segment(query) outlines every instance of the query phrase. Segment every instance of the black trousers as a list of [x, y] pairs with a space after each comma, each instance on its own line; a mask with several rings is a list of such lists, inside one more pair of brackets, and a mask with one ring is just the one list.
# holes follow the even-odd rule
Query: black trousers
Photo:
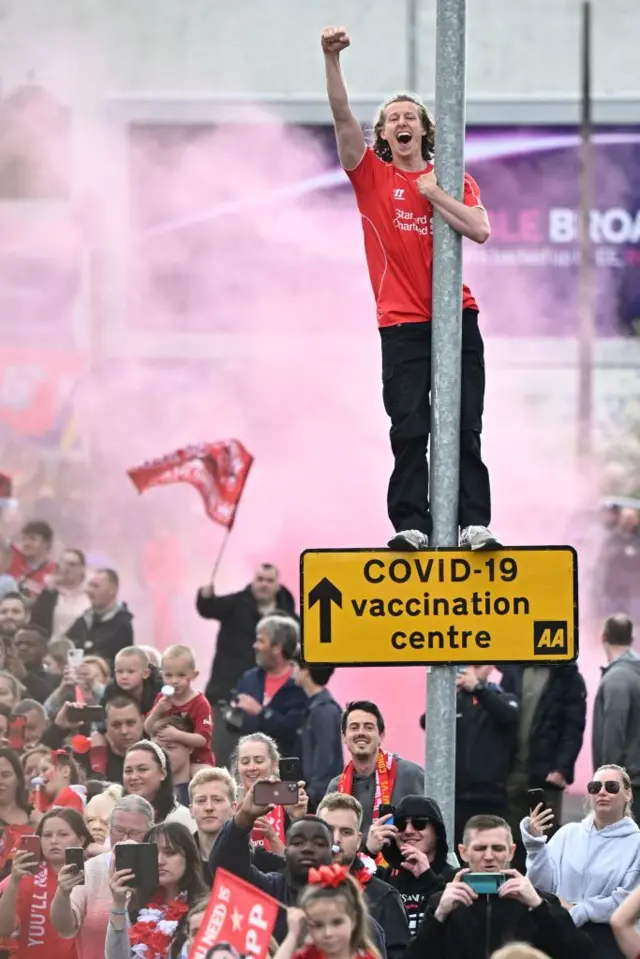
[[[402, 324], [381, 328], [383, 393], [384, 407], [391, 421], [390, 437], [395, 463], [388, 487], [388, 509], [389, 517], [396, 531], [416, 529], [429, 536], [433, 532], [429, 504], [429, 475], [427, 457], [431, 413], [430, 398], [432, 352], [430, 322]], [[485, 388], [484, 347], [476, 311], [465, 309], [462, 320], [462, 339], [460, 453], [459, 524], [462, 528], [472, 525], [488, 526], [491, 518], [490, 486], [488, 471], [481, 458], [481, 435]]]

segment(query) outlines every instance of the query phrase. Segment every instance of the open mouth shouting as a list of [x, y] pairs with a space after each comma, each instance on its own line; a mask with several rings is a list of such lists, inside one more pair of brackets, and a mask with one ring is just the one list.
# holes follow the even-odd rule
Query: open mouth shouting
[[412, 134], [408, 131], [400, 131], [396, 136], [398, 143], [402, 145], [406, 145], [410, 143], [412, 139]]

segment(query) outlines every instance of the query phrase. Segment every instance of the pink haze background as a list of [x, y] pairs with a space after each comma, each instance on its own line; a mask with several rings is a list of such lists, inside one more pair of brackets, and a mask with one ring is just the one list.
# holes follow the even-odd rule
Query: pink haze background
[[[268, 560], [281, 567], [283, 582], [297, 592], [299, 554], [308, 547], [380, 546], [387, 539], [386, 485], [392, 463], [381, 399], [379, 350], [373, 302], [365, 267], [359, 219], [353, 197], [290, 191], [291, 185], [324, 174], [326, 165], [314, 140], [252, 110], [238, 124], [168, 143], [166, 131], [139, 131], [122, 153], [112, 130], [96, 118], [78, 136], [80, 164], [73, 212], [84, 247], [92, 249], [91, 347], [79, 350], [90, 367], [71, 398], [91, 473], [89, 501], [81, 507], [91, 513], [93, 548], [123, 572], [123, 595], [135, 613], [138, 642], [188, 642], [196, 648], [204, 680], [213, 654], [215, 626], [198, 619], [192, 602], [197, 585], [207, 581], [224, 533], [207, 521], [194, 490], [180, 486], [155, 490], [139, 499], [125, 472], [129, 467], [187, 444], [237, 436], [256, 458], [217, 580], [219, 593], [245, 586], [257, 561]], [[578, 479], [568, 427], [554, 415], [529, 408], [520, 396], [508, 393], [502, 372], [492, 364], [489, 340], [485, 449], [493, 480], [494, 524], [506, 544], [555, 544], [575, 540], [574, 516], [590, 501], [596, 485]], [[369, 698], [378, 702], [388, 720], [387, 746], [422, 762], [425, 742], [417, 721], [424, 710], [424, 668], [339, 670], [330, 686], [338, 699]], [[504, 279], [503, 301], [517, 322], [524, 308], [529, 318], [542, 308], [537, 289], [526, 289], [513, 273]], [[580, 663], [593, 696], [602, 659], [595, 632], [584, 617]], [[586, 608], [591, 564], [598, 548], [597, 534], [586, 534], [581, 546], [581, 598]], [[466, 272], [482, 302], [482, 273]], [[581, 783], [590, 775], [587, 749], [578, 768]], [[49, 226], [46, 240], [55, 249], [56, 232]], [[178, 228], [183, 217], [201, 220]], [[114, 300], [114, 286], [122, 289], [122, 299]]]

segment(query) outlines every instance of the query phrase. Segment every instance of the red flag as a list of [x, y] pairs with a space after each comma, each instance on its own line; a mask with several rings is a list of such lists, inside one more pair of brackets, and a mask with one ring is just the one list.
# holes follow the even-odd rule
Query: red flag
[[189, 959], [204, 959], [209, 949], [218, 941], [229, 943], [237, 952], [239, 956], [251, 959], [266, 959], [270, 940], [279, 909], [279, 902], [248, 883], [218, 867], [209, 904], [198, 933], [189, 953]]
[[232, 528], [237, 507], [243, 491], [253, 458], [239, 441], [233, 439], [210, 444], [200, 444], [182, 449], [128, 471], [129, 476], [140, 494], [153, 487], [180, 482], [188, 483], [198, 490], [204, 502], [206, 514], [214, 521], [228, 528]]

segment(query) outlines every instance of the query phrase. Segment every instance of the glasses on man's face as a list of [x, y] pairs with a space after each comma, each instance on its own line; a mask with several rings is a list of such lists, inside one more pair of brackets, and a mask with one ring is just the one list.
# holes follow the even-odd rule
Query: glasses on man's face
[[408, 824], [411, 823], [413, 827], [416, 831], [422, 831], [430, 824], [431, 820], [426, 817], [394, 817], [394, 823], [400, 833], [406, 830]]
[[126, 839], [132, 840], [138, 842], [142, 842], [144, 838], [145, 832], [144, 830], [134, 829], [124, 829], [113, 824], [109, 830], [114, 841], [122, 841]]
[[618, 794], [620, 792], [621, 786], [620, 782], [615, 780], [599, 781], [589, 781], [587, 785], [587, 790], [590, 795], [596, 795], [600, 793], [603, 787], [606, 792], [612, 795]]

